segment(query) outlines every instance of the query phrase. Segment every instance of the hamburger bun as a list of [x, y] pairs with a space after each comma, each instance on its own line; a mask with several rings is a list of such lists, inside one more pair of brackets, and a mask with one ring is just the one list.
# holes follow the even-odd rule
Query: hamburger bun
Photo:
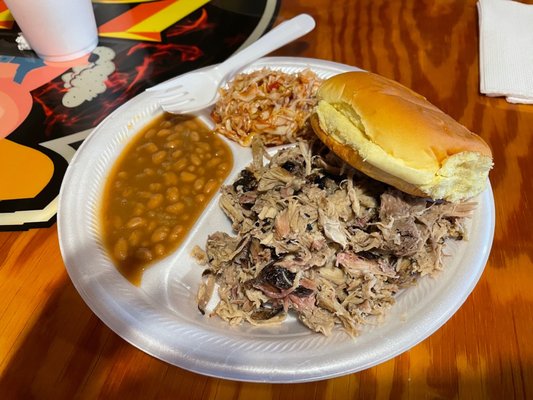
[[477, 195], [485, 188], [488, 180], [488, 173], [492, 166], [492, 154], [488, 145], [478, 136], [430, 103], [422, 96], [394, 81], [369, 72], [358, 71], [336, 75], [323, 82], [318, 91], [318, 103], [311, 118], [312, 127], [319, 138], [334, 152], [346, 162], [374, 179], [387, 183], [409, 194], [454, 202], [459, 202]]

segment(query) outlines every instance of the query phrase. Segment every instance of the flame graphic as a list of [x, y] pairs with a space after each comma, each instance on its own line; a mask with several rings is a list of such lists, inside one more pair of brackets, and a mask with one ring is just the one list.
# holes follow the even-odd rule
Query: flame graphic
[[179, 25], [175, 25], [169, 28], [166, 33], [167, 38], [173, 37], [180, 36], [191, 31], [198, 30], [203, 30], [211, 28], [213, 25], [208, 23], [207, 18], [208, 15], [206, 10], [202, 8], [202, 12], [200, 16], [197, 20], [192, 22], [188, 24]]

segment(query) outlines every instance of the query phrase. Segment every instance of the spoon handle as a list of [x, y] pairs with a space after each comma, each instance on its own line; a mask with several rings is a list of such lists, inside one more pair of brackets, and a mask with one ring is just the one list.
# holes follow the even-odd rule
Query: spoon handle
[[315, 26], [315, 21], [309, 14], [301, 14], [281, 23], [250, 45], [232, 56], [220, 64], [214, 66], [206, 67], [200, 70], [186, 73], [154, 86], [146, 89], [147, 92], [159, 92], [174, 88], [178, 82], [182, 83], [182, 79], [191, 74], [194, 74], [200, 71], [207, 72], [211, 75], [222, 82], [225, 77], [252, 62], [311, 31]]

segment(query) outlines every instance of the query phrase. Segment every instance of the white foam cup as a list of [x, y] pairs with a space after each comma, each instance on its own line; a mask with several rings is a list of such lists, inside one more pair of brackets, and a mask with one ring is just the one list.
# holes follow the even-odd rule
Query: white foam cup
[[57, 62], [71, 60], [82, 56], [92, 51], [98, 43], [98, 33], [93, 10], [91, 0], [4, 0], [26, 40], [39, 57], [45, 60]]

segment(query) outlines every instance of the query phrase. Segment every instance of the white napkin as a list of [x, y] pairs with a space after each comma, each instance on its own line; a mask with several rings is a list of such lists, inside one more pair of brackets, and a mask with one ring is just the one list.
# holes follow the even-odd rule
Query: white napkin
[[517, 103], [533, 104], [533, 5], [529, 5], [510, 0], [479, 0], [477, 4], [479, 17], [480, 47], [480, 92], [489, 96], [505, 96], [508, 102]]

